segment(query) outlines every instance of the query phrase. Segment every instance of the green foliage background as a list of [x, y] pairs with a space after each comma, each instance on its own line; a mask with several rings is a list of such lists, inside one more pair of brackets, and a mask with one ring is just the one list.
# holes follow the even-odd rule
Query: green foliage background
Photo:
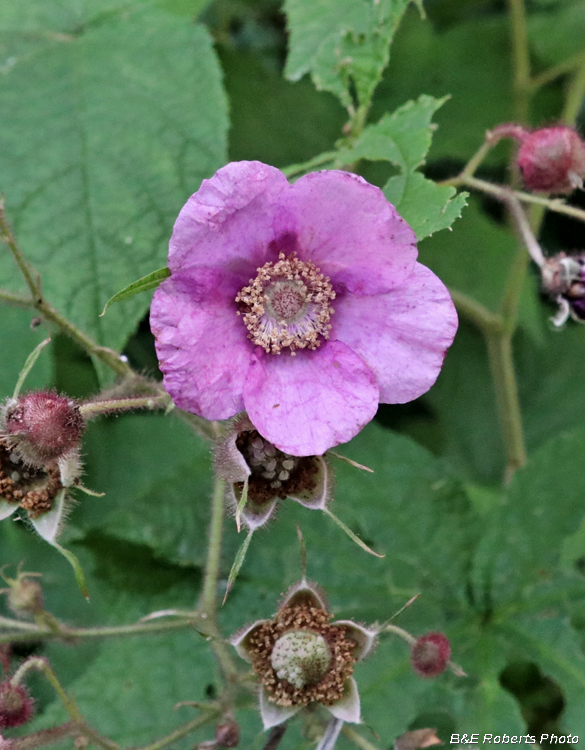
[[[19, 243], [43, 276], [45, 294], [52, 304], [103, 345], [123, 350], [138, 370], [159, 377], [147, 323], [148, 293], [114, 305], [102, 319], [97, 314], [120, 288], [165, 264], [168, 237], [179, 208], [200, 183], [228, 160], [258, 159], [282, 168], [324, 154], [323, 167], [356, 162], [360, 173], [383, 189], [422, 239], [419, 257], [449, 284], [496, 311], [517, 248], [500, 208], [489, 201], [465, 197], [432, 181], [456, 174], [481, 144], [486, 129], [514, 118], [508, 13], [497, 0], [428, 0], [425, 18], [404, 0], [214, 0], [6, 0], [0, 6], [0, 183]], [[379, 735], [382, 749], [408, 729], [435, 725], [446, 744], [451, 733], [569, 732], [585, 738], [585, 475], [581, 468], [585, 451], [585, 327], [551, 331], [546, 320], [553, 311], [539, 296], [536, 275], [529, 275], [522, 297], [514, 350], [529, 461], [503, 490], [505, 456], [484, 342], [477, 330], [464, 320], [438, 381], [428, 394], [410, 405], [380, 408], [377, 419], [342, 451], [375, 470], [372, 476], [338, 462], [334, 511], [385, 559], [369, 558], [322, 515], [284, 501], [277, 520], [255, 536], [238, 580], [219, 618], [225, 634], [274, 612], [279, 595], [300, 576], [296, 522], [304, 531], [309, 555], [309, 576], [327, 589], [334, 615], [368, 623], [385, 620], [417, 593], [422, 595], [397, 621], [413, 633], [443, 630], [467, 676], [421, 680], [411, 671], [406, 644], [385, 636], [374, 657], [357, 668], [365, 722]], [[87, 571], [92, 603], [82, 601], [66, 562], [19, 521], [0, 524], [0, 562], [41, 572], [49, 610], [68, 624], [126, 624], [159, 609], [195, 607], [206, 552], [212, 472], [209, 445], [178, 418], [140, 413], [93, 423], [84, 441], [85, 484], [106, 497], [80, 497], [63, 537]], [[194, 715], [176, 702], [208, 699], [217, 689], [217, 675], [207, 643], [193, 631], [154, 636], [33, 646], [35, 653], [47, 655], [89, 722], [123, 746], [145, 745]], [[534, 0], [528, 4], [530, 52], [537, 72], [584, 51], [585, 9], [579, 0]], [[26, 387], [53, 386], [76, 397], [90, 396], [109, 375], [58, 334], [37, 362]], [[0, 396], [10, 396], [25, 358], [46, 333], [31, 329], [31, 312], [3, 305], [0, 309]], [[548, 216], [541, 234], [548, 250], [584, 247], [584, 224]], [[560, 117], [565, 78], [538, 92], [530, 116], [534, 124]], [[65, 713], [41, 680], [32, 686], [40, 709], [33, 730], [66, 720]], [[260, 720], [251, 705], [239, 712], [243, 748], [259, 747]], [[491, 152], [480, 176], [506, 181], [508, 152], [503, 145]], [[20, 292], [24, 288], [7, 250], [0, 250], [0, 288]], [[342, 132], [349, 106], [358, 118], [373, 95], [366, 128], [353, 141]], [[240, 540], [230, 519], [222, 561], [223, 586]], [[313, 747], [297, 724], [282, 744], [289, 749]], [[182, 742], [210, 739], [209, 729]]]

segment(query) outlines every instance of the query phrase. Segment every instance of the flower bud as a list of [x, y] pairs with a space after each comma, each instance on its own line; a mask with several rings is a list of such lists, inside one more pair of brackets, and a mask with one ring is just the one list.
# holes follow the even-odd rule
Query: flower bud
[[76, 450], [85, 427], [84, 421], [74, 400], [49, 391], [43, 392], [32, 392], [18, 398], [9, 400], [4, 410], [3, 431], [9, 445], [25, 463], [36, 468], [45, 468], [49, 464]]
[[517, 161], [527, 189], [533, 191], [539, 191], [557, 194], [569, 194], [577, 187], [582, 188], [585, 174], [585, 144], [579, 136], [572, 128], [565, 126], [556, 126], [536, 130], [526, 135], [522, 141], [518, 154]]
[[0, 684], [0, 729], [20, 726], [28, 722], [32, 715], [34, 706], [34, 701], [28, 694], [25, 688], [20, 685], [14, 685], [10, 682], [5, 682]]
[[238, 746], [240, 737], [239, 725], [231, 718], [216, 726], [215, 741], [218, 748], [234, 748]]
[[38, 614], [44, 610], [44, 601], [43, 592], [40, 584], [36, 581], [23, 574], [11, 583], [8, 593], [8, 606], [17, 616]]
[[442, 673], [449, 661], [451, 652], [449, 640], [444, 634], [436, 632], [432, 632], [417, 639], [415, 643], [412, 647], [411, 656], [412, 665], [415, 671], [421, 676], [427, 678], [434, 677]]

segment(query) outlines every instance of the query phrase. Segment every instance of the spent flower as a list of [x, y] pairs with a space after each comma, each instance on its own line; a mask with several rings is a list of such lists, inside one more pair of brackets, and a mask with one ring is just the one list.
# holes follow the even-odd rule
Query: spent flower
[[240, 632], [231, 641], [241, 657], [251, 662], [260, 682], [260, 712], [266, 730], [287, 720], [309, 704], [320, 703], [328, 709], [333, 716], [347, 722], [360, 723], [360, 702], [356, 683], [352, 675], [354, 665], [369, 653], [375, 644], [377, 632], [348, 620], [332, 622], [323, 596], [315, 585], [303, 580], [289, 590], [274, 619], [257, 621]]
[[229, 426], [224, 437], [218, 444], [215, 453], [216, 473], [227, 480], [227, 499], [234, 511], [238, 508], [244, 491], [247, 491], [247, 498], [241, 512], [242, 519], [251, 530], [263, 526], [273, 515], [280, 501], [289, 498], [310, 509], [324, 509], [331, 496], [332, 488], [332, 477], [329, 463], [325, 456], [296, 456], [284, 453], [260, 435], [246, 415], [242, 414], [235, 418]]
[[437, 676], [443, 672], [449, 663], [451, 652], [450, 642], [444, 634], [439, 632], [432, 632], [418, 638], [412, 646], [411, 653], [411, 657], [413, 669], [422, 677], [428, 678]]
[[212, 420], [224, 420], [246, 410], [261, 436], [286, 454], [297, 456], [322, 455], [328, 448], [351, 439], [374, 416], [379, 403], [405, 403], [428, 391], [437, 377], [457, 327], [457, 317], [447, 289], [431, 271], [416, 262], [416, 236], [379, 189], [355, 174], [336, 170], [307, 174], [291, 185], [280, 170], [258, 162], [234, 162], [221, 169], [194, 194], [180, 212], [171, 238], [168, 263], [171, 274], [156, 290], [151, 310], [151, 324], [166, 388], [178, 407]]

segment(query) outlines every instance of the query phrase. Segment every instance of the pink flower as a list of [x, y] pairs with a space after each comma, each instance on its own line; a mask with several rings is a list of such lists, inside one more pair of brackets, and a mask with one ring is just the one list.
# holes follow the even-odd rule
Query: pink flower
[[201, 185], [179, 214], [170, 243], [169, 266], [172, 275], [155, 291], [150, 318], [166, 389], [180, 408], [210, 419], [225, 419], [245, 410], [259, 433], [282, 451], [292, 455], [318, 455], [356, 435], [375, 415], [378, 403], [405, 403], [424, 393], [434, 384], [457, 328], [457, 316], [446, 288], [428, 268], [416, 263], [416, 236], [379, 189], [354, 174], [333, 170], [305, 175], [291, 186], [279, 170], [255, 161], [230, 163]]

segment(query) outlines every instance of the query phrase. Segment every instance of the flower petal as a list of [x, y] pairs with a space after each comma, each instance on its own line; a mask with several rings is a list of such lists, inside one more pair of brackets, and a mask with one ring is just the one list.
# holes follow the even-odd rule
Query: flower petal
[[360, 700], [356, 680], [351, 676], [344, 685], [344, 692], [341, 698], [335, 704], [325, 707], [330, 711], [333, 716], [346, 722], [357, 723], [361, 723], [361, 717]]
[[273, 702], [269, 701], [267, 692], [263, 686], [260, 689], [260, 711], [265, 731], [280, 724], [289, 719], [301, 710], [302, 706], [280, 706]]
[[31, 523], [39, 535], [48, 542], [52, 544], [54, 543], [58, 535], [66, 513], [66, 497], [67, 493], [66, 489], [61, 489], [57, 495], [50, 510], [37, 516], [36, 518], [30, 518]]
[[318, 467], [315, 477], [316, 482], [313, 489], [300, 491], [295, 494], [289, 495], [289, 498], [310, 509], [324, 509], [328, 501], [332, 495], [332, 475], [327, 460], [322, 456], [315, 456], [311, 458], [316, 462]]
[[425, 393], [434, 383], [440, 371], [446, 351], [453, 341], [457, 328], [457, 313], [445, 285], [427, 268], [417, 263], [413, 272], [400, 287], [384, 295], [366, 297], [347, 294], [340, 302], [336, 309], [331, 337], [344, 342], [363, 359], [375, 374], [380, 390], [380, 403], [405, 403]]
[[356, 642], [356, 645], [353, 651], [353, 656], [359, 661], [367, 656], [369, 652], [373, 649], [377, 639], [377, 630], [369, 629], [350, 620], [341, 620], [331, 623], [335, 626], [343, 628], [347, 637]]
[[[243, 258], [246, 265], [256, 268], [266, 262], [269, 243], [274, 239], [273, 219], [281, 193], [289, 188], [286, 178], [280, 170], [256, 161], [231, 162], [216, 172], [212, 178], [203, 181], [198, 191], [190, 197], [177, 218], [170, 243], [168, 264], [172, 273], [203, 265], [238, 265]], [[243, 281], [248, 282], [249, 271]]]
[[19, 507], [17, 503], [10, 503], [0, 498], [0, 521], [12, 515], [17, 509]]
[[[213, 269], [200, 269], [197, 279], [181, 274], [169, 277], [156, 291], [151, 308], [151, 327], [156, 338], [156, 346], [160, 367], [164, 374], [164, 385], [178, 407], [212, 420], [228, 418], [243, 410], [242, 391], [253, 350], [248, 341], [246, 328], [237, 314], [234, 286], [229, 275]], [[214, 279], [218, 284], [213, 288]]]
[[303, 579], [289, 588], [282, 603], [279, 608], [279, 610], [291, 607], [302, 606], [306, 606], [313, 607], [327, 611], [328, 608], [327, 603], [319, 587], [305, 579]]
[[411, 272], [417, 256], [416, 237], [413, 231], [379, 189], [353, 173], [336, 170], [328, 170], [302, 176], [283, 196], [285, 208], [293, 215], [301, 259], [313, 261], [331, 279], [336, 290], [341, 287], [357, 294], [374, 294], [388, 291], [402, 282]]
[[260, 626], [267, 621], [265, 620], [259, 620], [248, 626], [247, 626], [234, 635], [230, 640], [231, 645], [235, 648], [240, 657], [250, 663], [251, 663], [251, 659], [248, 653], [249, 643], [249, 639]]
[[266, 355], [261, 352], [255, 356], [248, 372], [243, 392], [246, 409], [258, 432], [282, 451], [296, 456], [319, 455], [335, 445], [349, 441], [374, 417], [378, 405], [379, 393], [373, 374], [360, 358], [340, 341], [327, 342], [315, 351], [301, 350], [294, 357], [287, 353], [279, 355]]

